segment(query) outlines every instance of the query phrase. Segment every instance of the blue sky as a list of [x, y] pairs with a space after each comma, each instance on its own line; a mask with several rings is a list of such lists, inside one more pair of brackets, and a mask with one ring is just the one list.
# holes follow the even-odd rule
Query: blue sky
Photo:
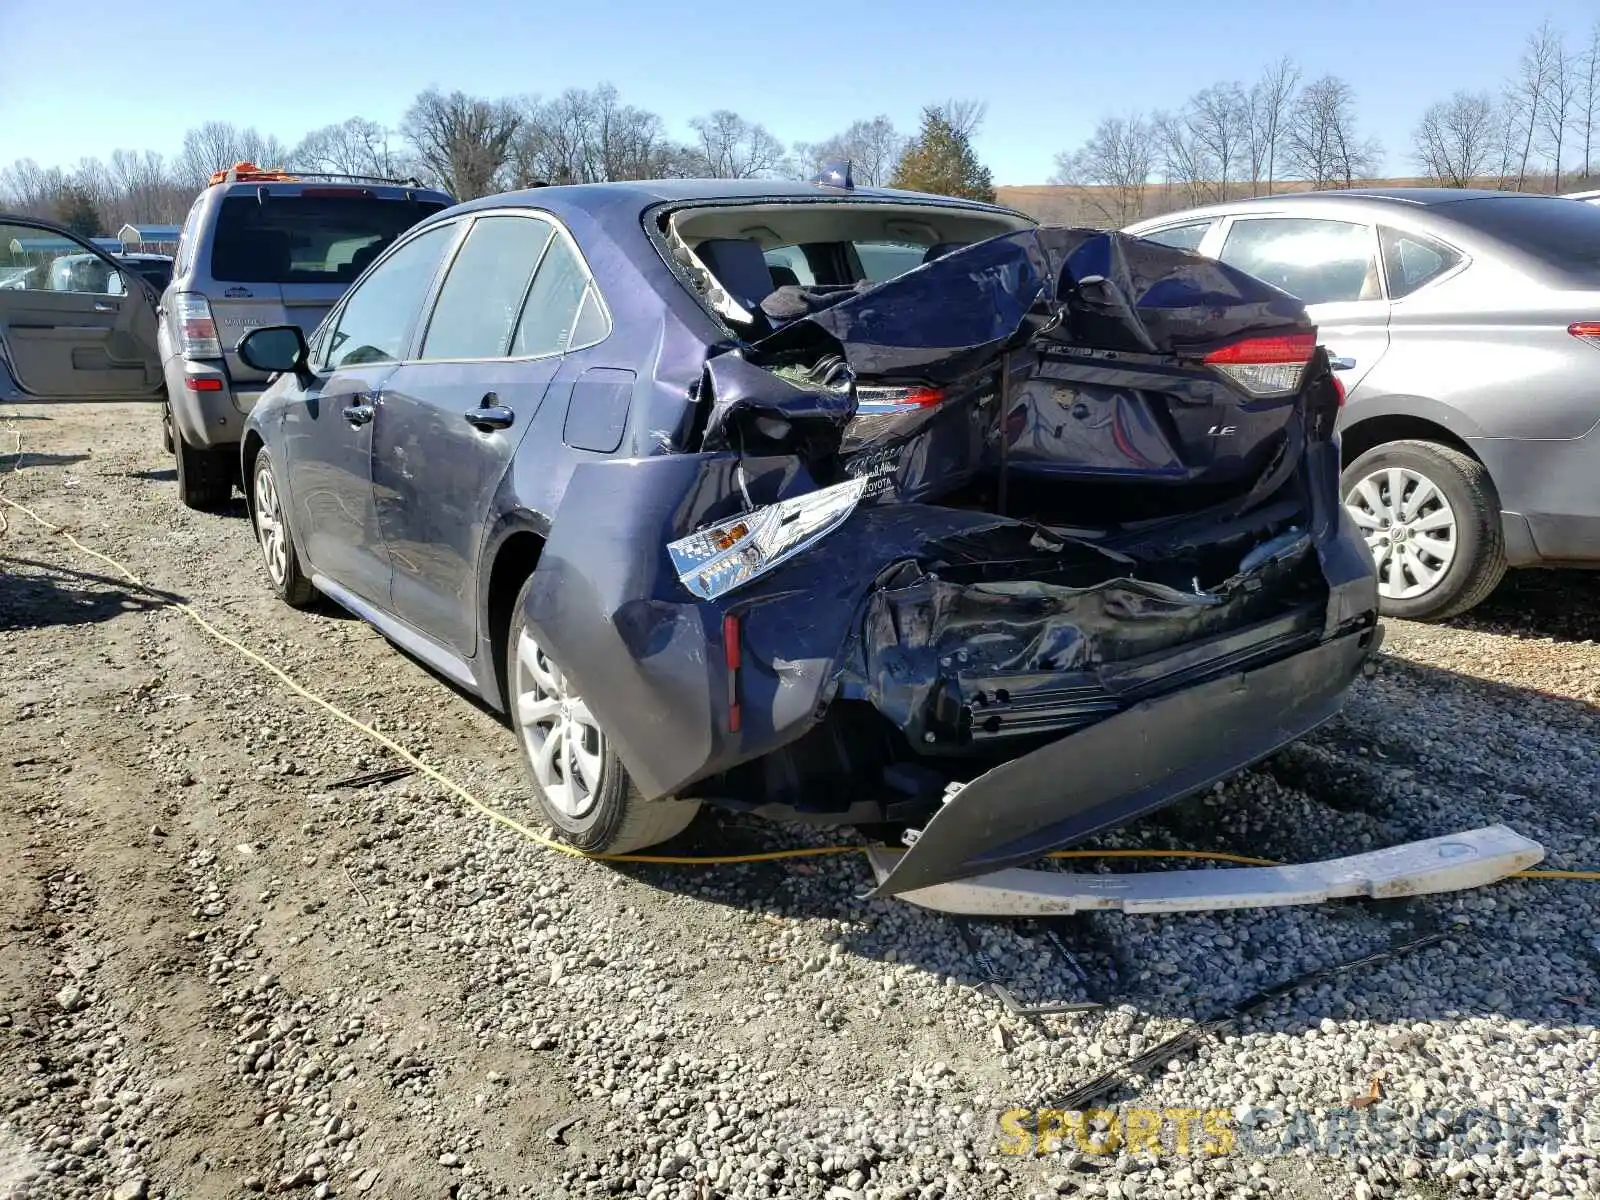
[[[657, 111], [680, 138], [694, 114], [725, 106], [761, 122], [785, 142], [819, 140], [859, 117], [884, 112], [909, 131], [921, 105], [949, 96], [984, 98], [990, 107], [976, 146], [1001, 185], [1044, 182], [1056, 151], [1077, 145], [1106, 113], [1178, 105], [1190, 93], [1222, 78], [1249, 82], [1265, 63], [1287, 52], [1310, 77], [1332, 71], [1354, 84], [1364, 130], [1383, 140], [1392, 172], [1410, 172], [1410, 132], [1425, 105], [1459, 88], [1493, 88], [1513, 68], [1523, 39], [1545, 14], [1494, 0], [1344, 0], [1339, 5], [1241, 0], [1006, 6], [963, 0], [819, 0], [722, 4], [609, 0], [556, 4], [511, 0], [268, 0], [171, 0], [152, 9], [99, 0], [0, 0], [0, 164], [24, 156], [61, 166], [123, 146], [176, 152], [185, 128], [211, 118], [258, 126], [291, 144], [309, 129], [358, 114], [393, 125], [414, 93], [430, 85], [493, 96], [614, 82], [625, 101]], [[1578, 5], [1554, 13], [1576, 46], [1588, 21]]]

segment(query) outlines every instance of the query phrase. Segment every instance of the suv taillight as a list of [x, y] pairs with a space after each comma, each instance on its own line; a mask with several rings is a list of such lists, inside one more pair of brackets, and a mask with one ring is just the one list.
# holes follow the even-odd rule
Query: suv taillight
[[1291, 394], [1297, 391], [1316, 346], [1315, 333], [1307, 332], [1248, 338], [1215, 350], [1202, 360], [1230, 378], [1252, 396], [1264, 398]]
[[1600, 348], [1600, 321], [1586, 321], [1570, 324], [1568, 330], [1570, 335], [1587, 341]]
[[222, 357], [223, 353], [208, 300], [200, 293], [179, 293], [175, 298], [175, 312], [177, 317], [180, 348], [183, 357], [190, 360], [214, 360]]

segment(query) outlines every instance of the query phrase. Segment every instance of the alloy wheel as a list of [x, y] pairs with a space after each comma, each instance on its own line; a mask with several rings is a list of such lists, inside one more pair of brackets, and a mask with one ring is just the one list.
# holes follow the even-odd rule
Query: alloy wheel
[[569, 687], [565, 675], [525, 629], [518, 639], [514, 684], [516, 721], [536, 780], [551, 806], [565, 816], [576, 821], [587, 816], [600, 796], [605, 758], [605, 737], [583, 699]]
[[272, 472], [270, 466], [257, 472], [255, 483], [256, 519], [259, 542], [266, 567], [274, 584], [280, 587], [284, 585], [288, 569], [288, 540], [280, 502]]
[[1361, 530], [1377, 564], [1379, 593], [1384, 598], [1394, 600], [1414, 599], [1437, 587], [1455, 561], [1459, 543], [1458, 519], [1443, 491], [1434, 482], [1411, 468], [1390, 466], [1375, 470], [1355, 483], [1344, 499], [1345, 506]]

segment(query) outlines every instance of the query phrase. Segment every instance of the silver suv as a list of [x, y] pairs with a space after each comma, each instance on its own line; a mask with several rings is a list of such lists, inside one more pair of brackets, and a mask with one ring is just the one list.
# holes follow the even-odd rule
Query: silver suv
[[369, 264], [414, 223], [455, 203], [447, 193], [422, 187], [417, 181], [263, 171], [243, 163], [217, 175], [195, 201], [183, 225], [172, 280], [161, 301], [158, 342], [168, 401], [164, 409], [166, 448], [175, 453], [180, 497], [189, 508], [214, 511], [228, 502], [237, 477], [243, 420], [267, 384], [266, 374], [246, 366], [233, 351], [241, 337], [256, 327], [295, 324], [309, 337], [326, 313]]

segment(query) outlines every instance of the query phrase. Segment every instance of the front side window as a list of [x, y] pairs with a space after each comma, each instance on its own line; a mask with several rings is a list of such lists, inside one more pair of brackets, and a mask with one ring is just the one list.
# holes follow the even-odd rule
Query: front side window
[[566, 238], [557, 235], [552, 241], [539, 266], [512, 340], [511, 354], [515, 357], [533, 357], [564, 353], [569, 349], [592, 344], [602, 339], [608, 331], [608, 323], [581, 259]]
[[1212, 223], [1210, 220], [1175, 226], [1138, 235], [1142, 238], [1170, 248], [1193, 252], [1197, 252]]
[[211, 254], [211, 277], [222, 283], [350, 283], [408, 228], [444, 207], [436, 202], [379, 199], [356, 189], [334, 189], [334, 195], [284, 194], [268, 191], [264, 199], [253, 191], [224, 198], [219, 207]]
[[1244, 271], [1310, 304], [1383, 299], [1372, 227], [1360, 224], [1333, 220], [1298, 218], [1252, 218], [1233, 221], [1220, 255], [1222, 262]]
[[530, 281], [553, 232], [550, 223], [536, 218], [518, 216], [488, 216], [475, 220], [450, 268], [430, 318], [420, 357], [424, 359], [477, 359], [504, 357]]
[[1390, 296], [1397, 299], [1412, 293], [1434, 279], [1448, 272], [1462, 260], [1463, 255], [1455, 249], [1433, 239], [1380, 226], [1380, 240]]
[[49, 231], [26, 225], [0, 224], [0, 291], [43, 291], [108, 295], [122, 294], [123, 286], [120, 274], [112, 265], [77, 242]]
[[875, 283], [887, 281], [906, 273], [922, 264], [928, 248], [918, 244], [887, 241], [855, 241], [853, 245], [866, 280]]
[[415, 323], [445, 253], [458, 230], [453, 222], [430, 228], [400, 247], [350, 292], [329, 337], [326, 367], [331, 370], [377, 362], [399, 361], [404, 354]]

